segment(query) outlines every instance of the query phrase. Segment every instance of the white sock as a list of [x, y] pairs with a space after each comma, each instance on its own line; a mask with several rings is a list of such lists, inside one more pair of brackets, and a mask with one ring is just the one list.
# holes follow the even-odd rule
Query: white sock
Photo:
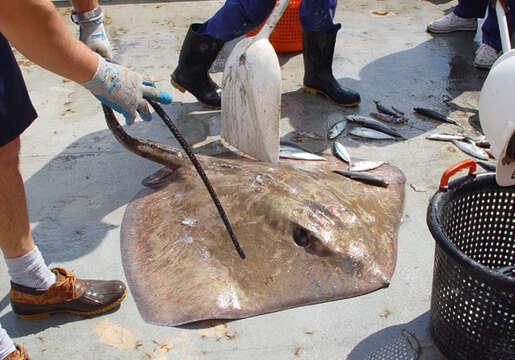
[[5, 259], [12, 282], [30, 288], [40, 290], [47, 290], [50, 286], [56, 282], [56, 275], [50, 271], [50, 270], [46, 265], [42, 256], [37, 246], [28, 253], [18, 258], [7, 258]]
[[4, 329], [0, 327], [0, 359], [3, 359], [16, 350], [15, 344], [13, 342]]

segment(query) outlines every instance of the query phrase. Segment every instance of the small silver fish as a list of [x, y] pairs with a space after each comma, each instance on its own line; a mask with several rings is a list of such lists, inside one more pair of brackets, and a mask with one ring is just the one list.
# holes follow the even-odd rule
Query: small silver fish
[[481, 166], [481, 167], [487, 171], [492, 172], [496, 172], [496, 164], [493, 164], [481, 161], [477, 161], [477, 164]]
[[453, 143], [461, 150], [467, 154], [482, 160], [487, 160], [490, 158], [489, 157], [485, 150], [482, 149], [478, 147], [474, 144], [470, 142], [466, 142], [462, 141], [452, 140]]
[[346, 127], [348, 122], [347, 120], [343, 120], [338, 122], [331, 127], [328, 132], [328, 139], [331, 140], [335, 139], [342, 134]]
[[444, 115], [434, 110], [425, 108], [417, 107], [416, 107], [412, 109], [415, 112], [430, 118], [444, 122], [450, 123], [452, 124], [459, 125], [455, 120], [451, 119]]
[[383, 187], [387, 187], [388, 186], [388, 182], [383, 179], [383, 178], [368, 174], [365, 174], [360, 172], [356, 172], [340, 170], [334, 170], [333, 172], [350, 178], [354, 180], [358, 181], [371, 185]]
[[387, 114], [372, 112], [369, 115], [373, 118], [381, 121], [396, 124], [400, 124], [405, 123], [407, 122], [407, 118], [403, 116], [401, 116], [395, 117]]
[[430, 140], [441, 141], [450, 141], [455, 140], [462, 141], [466, 140], [466, 137], [462, 135], [456, 134], [457, 135], [451, 134], [447, 134], [443, 133], [445, 134], [433, 134], [426, 137], [426, 139]]
[[322, 161], [326, 161], [325, 158], [304, 150], [296, 147], [289, 146], [285, 146], [281, 145], [279, 155], [282, 158], [301, 160]]
[[367, 128], [362, 127], [358, 127], [353, 129], [349, 132], [352, 135], [365, 138], [377, 140], [396, 140], [396, 138], [392, 136], [379, 131]]
[[334, 154], [342, 160], [350, 165], [351, 163], [351, 159], [350, 155], [344, 146], [340, 143], [336, 141], [333, 144], [333, 150]]
[[358, 115], [346, 115], [346, 119], [352, 122], [360, 124], [363, 126], [388, 134], [395, 137], [402, 138], [402, 135], [392, 128], [377, 120], [370, 117]]
[[381, 166], [386, 163], [383, 161], [357, 161], [359, 162], [354, 162], [349, 166], [349, 170], [355, 172], [360, 172], [372, 170]]

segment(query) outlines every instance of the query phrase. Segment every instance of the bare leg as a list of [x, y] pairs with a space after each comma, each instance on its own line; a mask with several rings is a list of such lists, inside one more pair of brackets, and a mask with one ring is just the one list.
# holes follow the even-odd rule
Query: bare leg
[[32, 237], [29, 224], [28, 213], [23, 181], [19, 169], [20, 138], [19, 137], [0, 148], [0, 246], [6, 258], [14, 258], [22, 256], [31, 251], [35, 246]]
[[99, 0], [71, 0], [73, 7], [77, 13], [80, 13], [92, 10], [98, 7], [99, 6], [98, 1]]

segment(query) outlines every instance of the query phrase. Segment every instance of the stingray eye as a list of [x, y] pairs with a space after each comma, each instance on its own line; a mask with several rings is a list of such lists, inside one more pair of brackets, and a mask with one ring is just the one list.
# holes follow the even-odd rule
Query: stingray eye
[[299, 246], [303, 247], [307, 247], [309, 244], [309, 235], [306, 229], [305, 229], [301, 227], [295, 227], [293, 231], [293, 238], [295, 243]]

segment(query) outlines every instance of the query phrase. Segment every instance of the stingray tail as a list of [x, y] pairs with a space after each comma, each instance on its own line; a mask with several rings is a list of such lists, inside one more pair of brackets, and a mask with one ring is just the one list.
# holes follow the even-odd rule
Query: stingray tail
[[185, 153], [168, 145], [153, 141], [131, 136], [125, 132], [125, 131], [119, 123], [112, 109], [106, 105], [102, 104], [103, 109], [107, 125], [117, 140], [128, 150], [144, 158], [172, 168], [177, 168], [185, 165], [188, 160], [188, 158]]

